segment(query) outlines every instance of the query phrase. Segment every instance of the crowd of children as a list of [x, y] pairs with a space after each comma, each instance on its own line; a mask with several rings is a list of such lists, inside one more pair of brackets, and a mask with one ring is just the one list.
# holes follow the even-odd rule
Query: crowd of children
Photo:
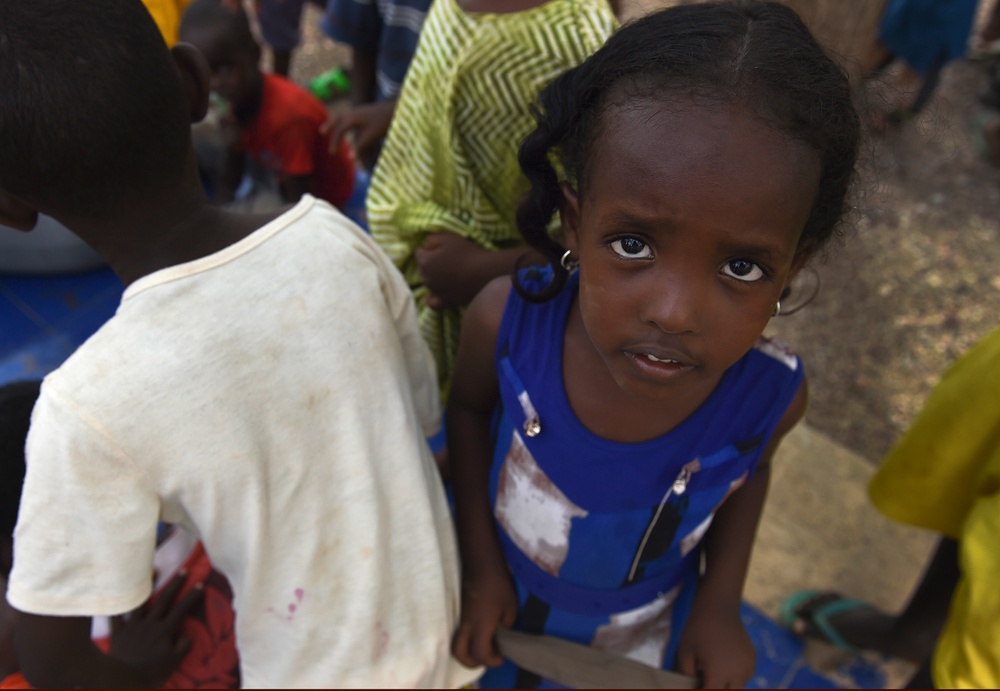
[[[336, 117], [287, 75], [305, 0], [255, 2], [262, 38], [274, 52], [274, 73], [262, 71], [252, 15], [236, 0], [173, 2], [184, 15], [162, 34], [141, 0], [6, 0], [0, 4], [0, 93], [0, 168], [0, 222], [29, 231], [41, 212], [58, 219], [100, 254], [127, 286], [116, 315], [43, 381], [0, 387], [4, 602], [0, 612], [0, 677], [4, 686], [218, 686], [551, 687], [561, 680], [503, 657], [496, 641], [504, 629], [570, 641], [655, 668], [680, 672], [711, 688], [743, 687], [753, 675], [754, 649], [739, 617], [742, 590], [775, 450], [808, 405], [804, 364], [783, 344], [761, 336], [792, 279], [837, 235], [849, 198], [862, 131], [847, 77], [792, 10], [774, 1], [728, 0], [671, 7], [621, 26], [608, 0], [329, 0], [322, 28], [352, 48], [352, 106]], [[356, 156], [374, 171], [367, 204], [371, 236], [338, 211], [354, 188]], [[283, 206], [248, 212], [233, 207], [257, 169], [276, 181]], [[455, 515], [426, 439], [440, 430], [444, 401]], [[221, 154], [209, 156], [197, 124], [211, 109]], [[960, 582], [966, 619], [988, 597]], [[941, 532], [962, 539], [963, 559], [982, 546], [951, 522]], [[830, 596], [796, 610], [807, 624]]]

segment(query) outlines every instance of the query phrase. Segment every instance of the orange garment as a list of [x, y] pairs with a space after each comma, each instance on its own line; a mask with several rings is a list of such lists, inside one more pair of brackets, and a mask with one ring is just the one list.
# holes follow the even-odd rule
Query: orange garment
[[320, 126], [327, 120], [328, 114], [322, 103], [300, 86], [280, 76], [264, 73], [263, 78], [263, 92], [260, 112], [257, 118], [242, 134], [244, 150], [282, 181], [293, 176], [313, 176], [314, 182], [313, 195], [340, 207], [350, 198], [354, 185], [355, 169], [353, 152], [344, 140], [336, 153], [331, 154], [328, 149], [328, 137], [319, 132]]
[[172, 46], [177, 42], [178, 38], [180, 19], [184, 10], [191, 0], [142, 0], [144, 4], [156, 23], [167, 45]]

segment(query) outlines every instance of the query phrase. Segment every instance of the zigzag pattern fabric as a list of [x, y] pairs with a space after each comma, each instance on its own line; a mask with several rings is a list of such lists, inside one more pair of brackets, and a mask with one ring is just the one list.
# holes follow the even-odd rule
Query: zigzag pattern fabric
[[618, 25], [606, 0], [552, 0], [533, 9], [509, 14], [465, 13], [454, 0], [435, 0], [429, 11], [413, 61], [410, 66], [386, 142], [373, 175], [367, 201], [368, 221], [374, 237], [405, 275], [417, 301], [422, 332], [436, 358], [442, 390], [446, 391], [457, 346], [462, 310], [433, 311], [425, 305], [426, 292], [414, 262], [414, 251], [429, 233], [449, 231], [473, 240], [491, 251], [520, 243], [515, 221], [516, 206], [529, 187], [517, 164], [516, 149], [535, 124], [529, 109], [541, 88], [565, 70], [578, 64], [601, 46]]

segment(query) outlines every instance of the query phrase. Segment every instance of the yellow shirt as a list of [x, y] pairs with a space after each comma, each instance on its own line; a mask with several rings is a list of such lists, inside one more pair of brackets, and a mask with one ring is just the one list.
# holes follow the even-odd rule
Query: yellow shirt
[[872, 501], [883, 513], [894, 520], [935, 531], [958, 540], [961, 578], [952, 599], [950, 614], [935, 650], [932, 669], [936, 688], [1000, 688], [1000, 557], [1000, 329], [996, 329], [952, 365], [932, 392], [916, 421], [888, 456], [868, 486]]

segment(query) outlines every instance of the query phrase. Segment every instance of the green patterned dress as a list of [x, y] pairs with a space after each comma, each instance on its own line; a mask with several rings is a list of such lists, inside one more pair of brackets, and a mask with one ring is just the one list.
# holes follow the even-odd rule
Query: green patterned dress
[[551, 0], [533, 9], [509, 14], [465, 13], [454, 0], [435, 0], [424, 23], [418, 47], [408, 72], [387, 139], [373, 175], [367, 201], [368, 220], [374, 237], [405, 275], [417, 301], [422, 332], [436, 359], [442, 390], [446, 392], [457, 347], [462, 310], [433, 311], [425, 305], [425, 291], [413, 255], [428, 233], [450, 231], [472, 240], [492, 251], [520, 243], [515, 221], [516, 208], [528, 185], [517, 164], [517, 148], [535, 124], [529, 110], [542, 86], [598, 49], [618, 25], [606, 0]]

